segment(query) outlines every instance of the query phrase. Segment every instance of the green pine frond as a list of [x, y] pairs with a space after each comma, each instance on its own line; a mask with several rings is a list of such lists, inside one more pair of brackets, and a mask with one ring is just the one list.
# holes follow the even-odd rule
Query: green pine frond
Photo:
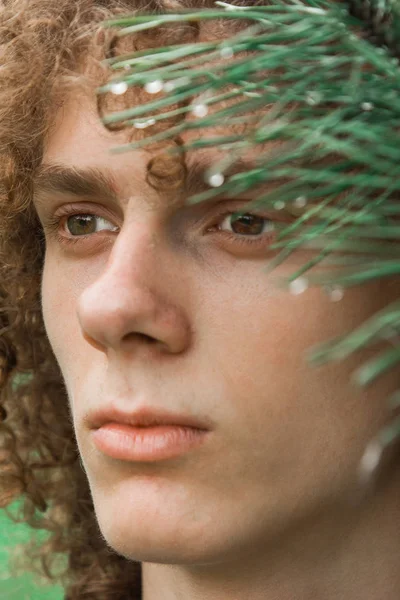
[[[224, 151], [224, 159], [206, 174], [210, 189], [187, 200], [194, 203], [222, 195], [233, 197], [263, 184], [270, 185], [271, 192], [257, 195], [246, 208], [265, 206], [277, 211], [284, 210], [293, 216], [292, 223], [280, 224], [278, 236], [273, 248], [281, 252], [267, 264], [268, 273], [299, 249], [314, 249], [314, 256], [283, 283], [296, 294], [312, 285], [324, 286], [328, 293], [382, 278], [400, 276], [400, 206], [398, 202], [400, 191], [400, 66], [400, 0], [356, 0], [337, 4], [327, 0], [277, 0], [270, 6], [237, 7], [225, 2], [216, 2], [216, 9], [124, 17], [107, 22], [107, 26], [115, 29], [117, 39], [173, 24], [220, 19], [239, 19], [247, 24], [243, 30], [227, 39], [204, 43], [181, 44], [144, 50], [110, 58], [107, 63], [114, 75], [98, 91], [100, 99], [107, 94], [123, 95], [129, 88], [142, 87], [149, 93], [149, 101], [101, 116], [109, 129], [117, 127], [144, 129], [146, 134], [139, 140], [114, 149], [121, 152], [144, 148], [156, 142], [178, 139], [183, 133], [215, 126], [247, 122], [248, 135], [229, 134], [212, 138], [204, 136], [187, 144], [176, 145], [170, 152], [184, 152], [198, 148], [217, 147]], [[389, 329], [398, 333], [400, 328], [400, 307], [396, 302], [341, 340], [333, 340], [315, 349], [309, 360], [316, 363], [343, 358], [377, 340]], [[356, 372], [354, 381], [364, 386], [400, 363], [400, 347], [396, 344]], [[258, 158], [253, 168], [230, 176], [229, 169], [249, 148], [258, 148]], [[276, 140], [283, 141], [278, 154], [265, 153], [265, 144]], [[311, 272], [319, 264], [335, 266], [323, 274]], [[262, 117], [254, 117], [264, 107], [271, 107]], [[228, 107], [219, 104], [229, 99]]]

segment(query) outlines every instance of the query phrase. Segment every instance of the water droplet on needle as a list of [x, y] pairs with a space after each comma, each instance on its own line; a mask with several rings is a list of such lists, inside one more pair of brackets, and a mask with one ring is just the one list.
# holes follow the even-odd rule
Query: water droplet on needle
[[225, 180], [224, 176], [220, 173], [216, 173], [216, 174], [211, 175], [208, 180], [209, 185], [211, 185], [213, 187], [218, 187], [222, 186]]
[[304, 277], [298, 277], [298, 278], [291, 282], [289, 286], [290, 292], [295, 295], [298, 295], [304, 292], [308, 287], [308, 280]]
[[154, 81], [146, 83], [144, 87], [146, 92], [150, 94], [154, 94], [158, 93], [162, 91], [164, 86], [162, 81], [160, 80], [154, 80]]
[[121, 95], [125, 93], [126, 92], [128, 88], [128, 84], [125, 82], [116, 82], [111, 85], [110, 90], [113, 94], [117, 95]]

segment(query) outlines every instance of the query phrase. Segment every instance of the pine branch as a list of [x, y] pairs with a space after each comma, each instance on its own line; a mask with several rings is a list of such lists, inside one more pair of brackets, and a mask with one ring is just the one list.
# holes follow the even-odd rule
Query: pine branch
[[[247, 135], [228, 134], [213, 138], [204, 136], [190, 143], [177, 145], [171, 152], [184, 152], [198, 148], [217, 147], [225, 152], [224, 158], [206, 174], [209, 190], [189, 199], [193, 204], [223, 194], [231, 197], [267, 183], [272, 187], [270, 192], [256, 197], [242, 212], [261, 206], [286, 211], [293, 216], [293, 223], [280, 226], [276, 243], [272, 247], [281, 251], [266, 267], [269, 273], [299, 248], [319, 250], [316, 255], [282, 283], [294, 294], [303, 292], [311, 285], [322, 285], [334, 301], [340, 299], [345, 288], [382, 278], [400, 276], [400, 245], [392, 243], [400, 239], [399, 213], [400, 115], [400, 3], [396, 0], [354, 0], [344, 4], [333, 4], [328, 0], [276, 0], [272, 6], [240, 7], [217, 1], [215, 9], [118, 18], [105, 24], [117, 30], [117, 40], [161, 27], [204, 21], [218, 18], [245, 21], [247, 25], [240, 33], [220, 41], [166, 46], [109, 58], [107, 64], [115, 75], [98, 90], [100, 102], [108, 94], [122, 95], [136, 85], [148, 92], [150, 101], [102, 116], [104, 125], [146, 130], [143, 138], [114, 150], [120, 152], [143, 148], [155, 143], [177, 139], [185, 132], [244, 122], [249, 126]], [[316, 363], [344, 358], [382, 337], [388, 326], [397, 335], [400, 329], [399, 305], [393, 304], [344, 338], [319, 346], [310, 355], [310, 361]], [[396, 346], [362, 367], [354, 376], [357, 383], [364, 386], [400, 363], [400, 351], [396, 338]], [[229, 169], [248, 149], [259, 149], [255, 167], [230, 177]], [[278, 139], [283, 142], [279, 155], [265, 154], [265, 144]], [[336, 267], [323, 275], [310, 273], [317, 264], [329, 264]], [[254, 116], [264, 109], [264, 116]], [[228, 107], [220, 104], [229, 99]], [[391, 432], [385, 439], [394, 439]]]

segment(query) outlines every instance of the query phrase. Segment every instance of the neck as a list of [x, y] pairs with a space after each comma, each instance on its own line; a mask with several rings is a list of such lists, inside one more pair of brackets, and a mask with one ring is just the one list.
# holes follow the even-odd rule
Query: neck
[[174, 564], [142, 563], [143, 600], [222, 600], [294, 600], [308, 600], [315, 597], [319, 600], [335, 600], [342, 598], [357, 600], [398, 600], [400, 596], [400, 537], [399, 533], [400, 513], [400, 471], [395, 480], [386, 483], [360, 501], [331, 509], [291, 530], [265, 542], [262, 548], [257, 547], [234, 560], [205, 564]]

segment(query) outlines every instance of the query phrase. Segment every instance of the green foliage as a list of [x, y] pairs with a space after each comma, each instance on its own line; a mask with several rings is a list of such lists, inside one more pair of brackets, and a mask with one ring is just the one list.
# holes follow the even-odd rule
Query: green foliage
[[[329, 293], [340, 295], [345, 288], [400, 274], [399, 174], [400, 154], [400, 70], [397, 55], [400, 45], [400, 2], [396, 0], [357, 0], [346, 4], [323, 0], [277, 0], [270, 6], [237, 7], [224, 2], [216, 2], [216, 9], [125, 17], [106, 23], [116, 29], [118, 39], [172, 23], [197, 22], [216, 18], [245, 20], [246, 26], [240, 33], [220, 41], [167, 46], [110, 58], [107, 62], [114, 74], [98, 94], [122, 94], [133, 86], [143, 87], [155, 99], [102, 116], [104, 124], [112, 129], [115, 125], [147, 130], [148, 136], [114, 150], [122, 152], [145, 147], [155, 142], [177, 138], [183, 133], [223, 124], [248, 123], [248, 133], [196, 139], [189, 144], [175, 147], [171, 152], [184, 152], [193, 148], [220, 147], [225, 157], [206, 174], [210, 189], [187, 200], [194, 203], [222, 194], [233, 197], [263, 184], [270, 184], [270, 192], [258, 195], [245, 209], [263, 206], [276, 211], [284, 210], [294, 217], [293, 222], [280, 226], [277, 241], [272, 247], [281, 251], [268, 265], [267, 271], [274, 269], [298, 249], [314, 250], [313, 257], [281, 284], [297, 294], [312, 285], [324, 286]], [[396, 340], [400, 329], [399, 303], [394, 303], [347, 336], [321, 345], [310, 353], [310, 361], [317, 365], [328, 360], [340, 360], [371, 343], [387, 338], [389, 329], [394, 346], [353, 374], [355, 382], [364, 386], [400, 363], [400, 350]], [[229, 169], [247, 150], [259, 147], [257, 163], [239, 173], [228, 175]], [[284, 142], [275, 153], [265, 149], [265, 144], [277, 140]], [[323, 273], [312, 273], [312, 268], [319, 264], [335, 266]], [[171, 117], [175, 120], [171, 127], [157, 127]], [[393, 430], [382, 439], [393, 440]], [[254, 114], [268, 106], [262, 117]], [[221, 107], [221, 100], [235, 101]]]
[[64, 596], [61, 586], [50, 586], [34, 579], [33, 574], [15, 573], [12, 564], [12, 558], [19, 548], [23, 551], [24, 545], [30, 538], [32, 534], [31, 529], [23, 524], [14, 523], [11, 519], [8, 518], [5, 511], [0, 511], [0, 598], [10, 600], [61, 600]]

